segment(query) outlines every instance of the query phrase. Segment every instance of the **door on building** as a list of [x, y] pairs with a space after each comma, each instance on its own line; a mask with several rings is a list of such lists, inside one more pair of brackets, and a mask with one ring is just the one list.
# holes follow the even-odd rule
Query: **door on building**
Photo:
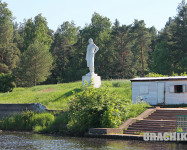
[[165, 103], [165, 83], [158, 83], [157, 85], [158, 99], [158, 104], [162, 104]]

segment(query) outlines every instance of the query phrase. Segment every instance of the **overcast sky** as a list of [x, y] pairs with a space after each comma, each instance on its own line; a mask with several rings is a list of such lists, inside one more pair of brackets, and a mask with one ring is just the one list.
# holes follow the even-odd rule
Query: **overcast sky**
[[18, 23], [23, 21], [25, 19], [33, 18], [40, 13], [47, 19], [48, 25], [52, 30], [56, 31], [57, 27], [65, 21], [72, 21], [72, 19], [77, 26], [81, 26], [82, 28], [87, 24], [91, 23], [91, 18], [94, 12], [96, 12], [103, 16], [108, 17], [113, 24], [116, 18], [121, 22], [119, 23], [128, 25], [133, 23], [134, 19], [143, 20], [145, 21], [147, 27], [155, 26], [157, 30], [162, 29], [165, 25], [165, 24], [169, 17], [176, 16], [177, 12], [176, 10], [178, 5], [182, 0], [1, 0], [4, 2], [8, 3], [8, 8], [12, 11], [13, 15]]

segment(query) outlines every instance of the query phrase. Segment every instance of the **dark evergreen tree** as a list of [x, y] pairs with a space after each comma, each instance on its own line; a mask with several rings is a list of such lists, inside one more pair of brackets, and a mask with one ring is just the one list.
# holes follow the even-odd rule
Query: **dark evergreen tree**
[[[179, 5], [177, 9], [178, 13], [176, 17], [172, 18], [170, 17], [168, 22], [166, 24], [165, 28], [159, 33], [158, 42], [155, 52], [153, 52], [153, 58], [152, 67], [151, 69], [155, 72], [172, 75], [173, 72], [180, 74], [180, 73], [185, 72], [186, 72], [187, 58], [187, 18], [186, 20], [187, 14], [187, 5], [185, 1], [186, 0], [183, 0]], [[161, 62], [163, 63], [161, 65], [160, 61]]]
[[[136, 20], [135, 19], [133, 26], [132, 25], [132, 30], [135, 41], [133, 48], [133, 53], [135, 56], [134, 62], [137, 67], [136, 66], [137, 71], [141, 71], [141, 75], [141, 76], [145, 76], [145, 70], [149, 69], [148, 68], [147, 65], [148, 67], [147, 61], [149, 56], [148, 55], [149, 50], [150, 52], [151, 37], [149, 33], [148, 27], [147, 29], [145, 26], [145, 24], [143, 20], [140, 21]], [[138, 74], [140, 75], [139, 72]], [[141, 67], [141, 70], [140, 69]]]
[[172, 62], [169, 56], [170, 56], [170, 49], [169, 51], [168, 46], [166, 42], [164, 41], [160, 42], [156, 45], [154, 52], [152, 54], [152, 58], [151, 71], [157, 73], [165, 75], [171, 75], [173, 70], [172, 69]]
[[179, 5], [177, 10], [178, 12], [177, 17], [176, 15], [174, 23], [171, 27], [172, 37], [170, 41], [168, 41], [169, 48], [171, 48], [174, 62], [173, 63], [174, 68], [174, 72], [180, 73], [186, 71], [187, 71], [187, 70], [184, 70], [184, 68], [187, 64], [187, 28], [187, 5], [185, 1], [186, 0], [182, 0], [182, 1]]
[[64, 82], [73, 81], [77, 79], [77, 75], [74, 73], [79, 69], [76, 69], [77, 65], [72, 63], [80, 58], [77, 58], [75, 54], [76, 54], [75, 49], [73, 45], [77, 42], [79, 28], [74, 26], [76, 25], [72, 22], [73, 23], [68, 22], [64, 22], [57, 30], [54, 35], [54, 41], [51, 48], [52, 53], [55, 59], [54, 66], [55, 64], [55, 66], [52, 72], [52, 77], [51, 75], [50, 80], [53, 80], [53, 82]]
[[116, 19], [116, 21], [113, 28], [112, 35], [112, 42], [115, 53], [116, 61], [115, 65], [112, 67], [113, 71], [113, 72], [117, 78], [129, 78], [133, 77], [133, 71], [132, 67], [133, 67], [132, 59], [133, 55], [131, 51], [132, 43], [134, 42], [132, 42], [131, 25], [128, 26], [124, 25], [120, 26], [118, 21]]
[[47, 46], [37, 41], [35, 41], [32, 45], [31, 43], [27, 50], [26, 49], [21, 58], [21, 60], [20, 65], [17, 72], [19, 76], [17, 77], [20, 79], [22, 86], [35, 86], [40, 83], [46, 80], [49, 75], [51, 74], [50, 70], [52, 69], [52, 56]]
[[16, 66], [18, 61], [19, 61], [19, 57], [20, 53], [16, 45], [13, 41], [14, 37], [14, 28], [13, 19], [11, 11], [7, 8], [7, 3], [4, 3], [0, 0], [0, 73], [11, 73], [13, 68], [17, 67]]
[[20, 46], [22, 54], [20, 63], [14, 71], [14, 75], [15, 75], [17, 79], [16, 82], [18, 85], [25, 86], [34, 86], [46, 80], [49, 75], [50, 75], [50, 71], [52, 68], [52, 57], [50, 52], [49, 51], [50, 46], [51, 48], [52, 38], [49, 28], [48, 28], [46, 19], [41, 16], [41, 14], [40, 14], [35, 17], [34, 21], [31, 20], [33, 19], [28, 19], [24, 24], [24, 25], [19, 27], [16, 34], [19, 34], [22, 38], [19, 38], [18, 35], [13, 39], [19, 41], [19, 39], [22, 39], [23, 39], [22, 44], [18, 43]]

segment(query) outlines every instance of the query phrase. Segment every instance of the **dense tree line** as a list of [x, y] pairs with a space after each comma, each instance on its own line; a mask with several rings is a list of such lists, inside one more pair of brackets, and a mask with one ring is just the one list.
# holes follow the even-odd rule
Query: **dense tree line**
[[175, 72], [179, 74], [183, 72], [187, 72], [187, 5], [185, 1], [186, 0], [183, 0], [178, 6], [177, 11], [177, 15], [173, 18], [169, 18], [168, 22], [166, 23], [165, 28], [161, 31], [160, 31], [158, 36], [157, 39], [157, 43], [154, 51], [152, 55], [152, 60], [151, 70], [158, 73], [167, 75], [168, 74], [172, 74], [172, 72]]
[[109, 18], [102, 16], [98, 13], [94, 13], [91, 19], [91, 23], [82, 28], [76, 26], [74, 22], [65, 21], [55, 32], [48, 28], [46, 18], [39, 14], [33, 19], [29, 19], [19, 24], [14, 22], [11, 11], [7, 8], [7, 4], [0, 0], [0, 73], [6, 73], [13, 74], [16, 80], [17, 86], [32, 86], [43, 83], [47, 84], [52, 83], [59, 83], [80, 80], [82, 76], [88, 72], [88, 68], [86, 66], [85, 56], [89, 38], [93, 38], [94, 41], [100, 49], [97, 54], [95, 64], [95, 72], [102, 76], [102, 79], [112, 79], [131, 78], [137, 76], [144, 76], [150, 72], [153, 72], [161, 74], [170, 75], [174, 72], [177, 73], [187, 72], [187, 5], [185, 0], [182, 0], [177, 9], [177, 15], [174, 17], [169, 19], [164, 28], [158, 32], [155, 27], [147, 28], [144, 20], [135, 20], [131, 25], [123, 25], [116, 19], [114, 23], [111, 22]]

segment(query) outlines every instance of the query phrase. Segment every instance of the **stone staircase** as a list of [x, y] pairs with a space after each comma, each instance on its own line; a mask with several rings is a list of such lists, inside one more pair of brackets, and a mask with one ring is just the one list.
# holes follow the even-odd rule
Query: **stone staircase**
[[187, 109], [179, 108], [159, 108], [151, 114], [145, 118], [143, 119], [137, 120], [133, 123], [130, 125], [129, 125], [127, 129], [123, 130], [123, 134], [135, 134], [139, 135], [145, 132], [156, 132], [154, 133], [161, 132], [176, 132], [176, 115], [187, 115]]

